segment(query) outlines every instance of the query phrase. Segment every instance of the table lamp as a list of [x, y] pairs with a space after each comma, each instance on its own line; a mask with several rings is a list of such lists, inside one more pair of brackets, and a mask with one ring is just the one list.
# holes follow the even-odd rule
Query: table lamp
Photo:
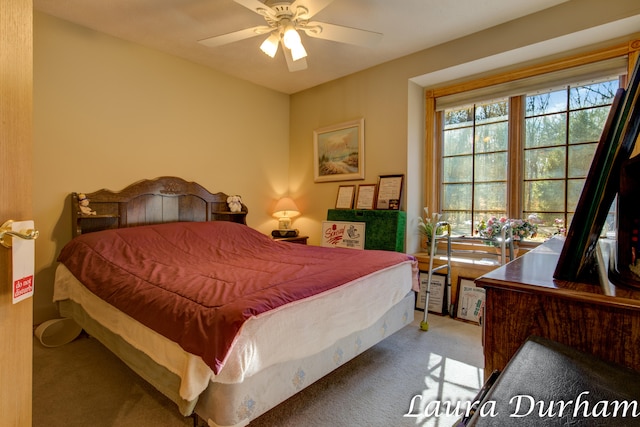
[[298, 216], [300, 213], [294, 201], [290, 198], [284, 197], [277, 202], [274, 208], [273, 216], [279, 219], [279, 224], [278, 229], [272, 231], [272, 236], [277, 237], [296, 237], [298, 234], [298, 229], [291, 229], [291, 218]]

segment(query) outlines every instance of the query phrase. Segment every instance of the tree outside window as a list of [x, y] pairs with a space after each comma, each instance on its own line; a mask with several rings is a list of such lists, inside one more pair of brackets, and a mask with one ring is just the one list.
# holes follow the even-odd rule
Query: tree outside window
[[[492, 216], [519, 218], [535, 217], [539, 222], [539, 235], [542, 240], [568, 226], [572, 218], [598, 142], [619, 83], [617, 77], [585, 84], [567, 85], [566, 87], [444, 110], [443, 115], [441, 174], [441, 211], [456, 233], [469, 236], [473, 234], [477, 223]], [[513, 135], [509, 138], [509, 120], [521, 120], [518, 127], [523, 129], [522, 135]], [[518, 212], [509, 212], [509, 200], [517, 200]], [[509, 112], [509, 105], [522, 105], [521, 112]], [[509, 176], [517, 176], [520, 181], [517, 185], [509, 185]], [[518, 168], [515, 174], [510, 168]]]

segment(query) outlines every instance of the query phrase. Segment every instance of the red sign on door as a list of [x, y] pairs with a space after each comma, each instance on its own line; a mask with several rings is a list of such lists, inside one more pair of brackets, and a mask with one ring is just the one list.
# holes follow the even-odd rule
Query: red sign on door
[[34, 288], [34, 284], [33, 277], [32, 275], [14, 281], [13, 286], [13, 300], [19, 300], [23, 297], [29, 296], [33, 294]]

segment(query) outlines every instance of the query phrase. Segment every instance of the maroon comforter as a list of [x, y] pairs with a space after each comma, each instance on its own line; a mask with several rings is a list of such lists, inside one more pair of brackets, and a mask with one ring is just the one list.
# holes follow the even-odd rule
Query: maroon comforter
[[58, 259], [92, 292], [120, 310], [178, 344], [187, 351], [200, 356], [216, 373], [220, 371], [236, 335], [246, 319], [290, 302], [308, 297], [336, 287], [373, 272], [406, 261], [415, 261], [411, 256], [394, 252], [315, 247], [277, 242], [244, 225], [227, 222], [193, 222], [165, 224], [98, 232], [79, 236], [65, 246]]

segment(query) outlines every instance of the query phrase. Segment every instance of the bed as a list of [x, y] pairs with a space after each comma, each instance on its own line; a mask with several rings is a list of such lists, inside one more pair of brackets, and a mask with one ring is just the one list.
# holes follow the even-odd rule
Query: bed
[[[417, 286], [417, 261], [411, 256], [396, 252], [317, 247], [275, 241], [246, 225], [247, 206], [231, 213], [225, 193], [211, 193], [199, 184], [172, 177], [162, 177], [137, 182], [118, 192], [107, 190], [71, 195], [74, 238], [60, 251], [53, 296], [62, 316], [73, 318], [86, 332], [95, 337], [149, 383], [177, 404], [179, 412], [211, 426], [243, 426], [411, 322]], [[79, 214], [78, 200], [87, 197], [92, 214]]]

